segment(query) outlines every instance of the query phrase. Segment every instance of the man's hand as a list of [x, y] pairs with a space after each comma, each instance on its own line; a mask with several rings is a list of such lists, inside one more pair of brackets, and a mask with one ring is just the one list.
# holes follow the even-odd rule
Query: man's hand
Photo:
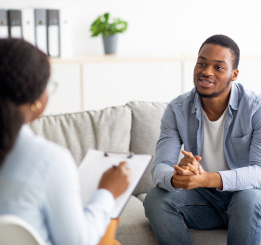
[[[183, 175], [183, 173], [184, 169], [176, 165], [175, 164], [174, 169], [175, 169], [174, 174], [171, 181], [172, 181], [172, 185], [177, 188], [190, 189], [198, 188], [200, 187], [213, 188], [217, 188], [222, 189], [223, 187], [222, 180], [220, 174], [217, 172], [209, 172], [205, 171], [201, 174]], [[191, 170], [186, 170], [189, 171]]]
[[[197, 175], [198, 174], [202, 174], [204, 171], [202, 167], [199, 162], [201, 159], [201, 157], [199, 156], [195, 156], [190, 152], [188, 152], [183, 150], [181, 151], [186, 157], [181, 159], [180, 163], [177, 165], [185, 170], [187, 170], [180, 173], [183, 175], [189, 175], [193, 174], [191, 172], [193, 172], [193, 173]], [[192, 171], [190, 172], [188, 171]]]
[[[184, 170], [183, 168], [176, 165], [174, 165], [174, 170], [175, 168], [174, 174], [172, 178], [172, 185], [177, 188], [190, 189], [201, 187], [203, 187], [204, 179], [205, 176], [201, 176], [204, 174], [195, 174], [190, 170]], [[187, 171], [191, 173], [189, 175], [187, 172]]]

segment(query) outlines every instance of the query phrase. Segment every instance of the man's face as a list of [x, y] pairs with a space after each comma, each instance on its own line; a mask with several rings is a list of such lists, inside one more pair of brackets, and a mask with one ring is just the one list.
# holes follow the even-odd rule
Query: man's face
[[194, 84], [199, 95], [204, 98], [213, 98], [222, 96], [227, 97], [230, 91], [232, 85], [232, 81], [236, 80], [238, 73], [237, 69], [233, 70], [233, 56], [229, 48], [223, 47], [219, 45], [209, 44], [205, 44], [200, 51], [194, 70]]

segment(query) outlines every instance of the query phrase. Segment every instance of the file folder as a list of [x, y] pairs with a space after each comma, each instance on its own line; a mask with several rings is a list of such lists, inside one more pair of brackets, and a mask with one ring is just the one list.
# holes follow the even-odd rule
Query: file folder
[[29, 42], [34, 45], [35, 45], [35, 26], [34, 13], [34, 9], [23, 9], [22, 12], [22, 24], [23, 36], [24, 40], [28, 41]]
[[60, 56], [63, 58], [68, 58], [72, 57], [72, 29], [70, 11], [67, 9], [60, 9]]
[[23, 38], [22, 31], [22, 21], [21, 10], [8, 10], [8, 14], [9, 32], [9, 36], [12, 38]]
[[47, 54], [47, 35], [46, 16], [46, 9], [35, 9], [35, 38], [36, 46], [41, 50]]
[[59, 14], [59, 10], [52, 10], [48, 9], [47, 12], [47, 32], [48, 46], [47, 44], [48, 50], [48, 55], [52, 57], [59, 57], [60, 55], [60, 33]]
[[0, 38], [8, 38], [8, 22], [7, 11], [3, 9], [0, 9]]

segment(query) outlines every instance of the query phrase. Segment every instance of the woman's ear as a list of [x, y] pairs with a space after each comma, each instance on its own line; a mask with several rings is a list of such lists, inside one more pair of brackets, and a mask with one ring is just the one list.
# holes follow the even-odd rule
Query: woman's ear
[[30, 103], [24, 104], [19, 106], [20, 110], [24, 117], [24, 123], [27, 123], [32, 121], [38, 118], [43, 112], [47, 104], [48, 100], [48, 96], [47, 89], [45, 89], [41, 96], [31, 104]]
[[32, 113], [32, 117], [31, 121], [32, 121], [39, 117], [44, 111], [48, 102], [48, 96], [47, 89], [45, 89], [41, 96], [35, 101], [30, 105], [30, 109]]

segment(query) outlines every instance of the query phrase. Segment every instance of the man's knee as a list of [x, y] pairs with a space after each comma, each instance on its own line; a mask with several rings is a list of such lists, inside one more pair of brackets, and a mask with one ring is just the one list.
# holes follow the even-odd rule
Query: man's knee
[[228, 244], [260, 244], [261, 230], [260, 221], [259, 223], [260, 218], [261, 202], [261, 190], [257, 189], [251, 189], [235, 192], [233, 195], [228, 211], [229, 224], [228, 229]]
[[234, 193], [230, 205], [228, 214], [231, 215], [235, 212], [238, 217], [241, 215], [251, 216], [252, 215], [256, 212], [260, 213], [261, 205], [261, 190], [259, 189], [250, 189], [246, 190], [240, 191]]
[[166, 207], [169, 206], [169, 205], [171, 201], [171, 196], [173, 193], [167, 191], [161, 188], [155, 187], [154, 188], [150, 190], [147, 194], [143, 204], [145, 209], [145, 213], [148, 218], [151, 215], [156, 215], [166, 210]]
[[144, 204], [145, 210], [147, 209], [161, 204], [163, 200], [165, 194], [166, 196], [169, 192], [161, 188], [155, 187], [154, 188], [150, 190], [147, 194], [143, 204]]

